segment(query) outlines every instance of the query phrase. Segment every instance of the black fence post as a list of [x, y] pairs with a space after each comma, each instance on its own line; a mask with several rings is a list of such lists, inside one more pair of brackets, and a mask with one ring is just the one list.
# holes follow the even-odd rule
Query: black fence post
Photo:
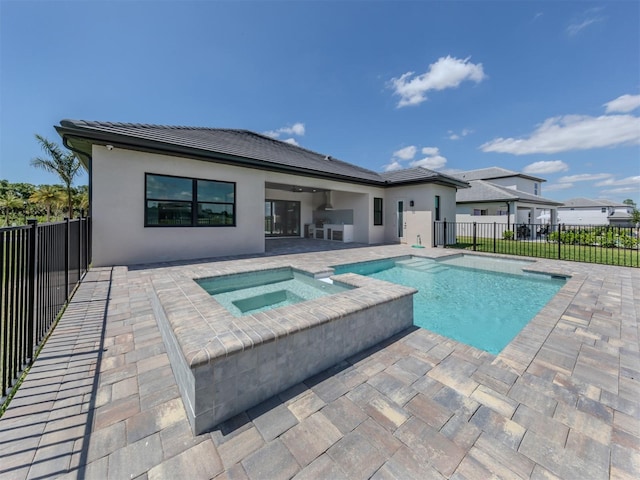
[[88, 269], [92, 261], [92, 217], [89, 215], [87, 218], [87, 225], [86, 223], [87, 231], [86, 240], [87, 244], [86, 246], [87, 256], [87, 260], [86, 264]]
[[473, 251], [476, 251], [477, 249], [476, 245], [477, 237], [477, 223], [475, 222], [473, 222]]
[[64, 219], [65, 223], [64, 242], [64, 248], [65, 262], [64, 266], [65, 270], [65, 298], [67, 302], [69, 299], [69, 273], [70, 255], [69, 251], [70, 245], [70, 221], [68, 217]]
[[437, 229], [438, 225], [436, 221], [433, 221], [432, 238], [432, 247], [436, 247]]
[[493, 222], [493, 253], [496, 253], [497, 232], [497, 222]]
[[36, 342], [35, 335], [35, 330], [36, 292], [36, 280], [37, 246], [37, 232], [38, 224], [36, 219], [29, 219], [26, 223], [30, 226], [29, 233], [28, 270], [27, 293], [27, 334], [28, 340], [26, 353], [28, 358], [29, 363], [33, 361], [34, 357], [34, 350]]
[[448, 228], [446, 219], [444, 219], [443, 227], [444, 225], [443, 234], [443, 246], [446, 247], [448, 243]]
[[82, 243], [83, 232], [82, 223], [82, 218], [80, 215], [78, 218], [78, 250], [77, 255], [78, 267], [78, 282], [80, 282], [82, 275], [82, 254], [83, 250]]
[[560, 261], [561, 257], [561, 242], [562, 230], [559, 224], [557, 229], [558, 235], [558, 258]]

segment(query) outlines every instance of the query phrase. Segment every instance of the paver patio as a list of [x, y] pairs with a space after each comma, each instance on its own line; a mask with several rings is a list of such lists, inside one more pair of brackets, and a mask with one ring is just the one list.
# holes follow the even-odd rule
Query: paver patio
[[[470, 479], [501, 478], [636, 478], [640, 477], [640, 361], [637, 318], [640, 311], [640, 269], [540, 260], [538, 269], [573, 276], [572, 280], [498, 357], [426, 331], [413, 328], [314, 377], [229, 420], [210, 433], [193, 436], [149, 300], [150, 278], [184, 269], [197, 269], [199, 264], [98, 268], [88, 273], [0, 423], [0, 479], [76, 478], [97, 479], [250, 478], [350, 479], [435, 478]], [[366, 247], [303, 253], [285, 244], [285, 248], [260, 257], [215, 261], [222, 268], [244, 263], [275, 265], [329, 265], [417, 253], [407, 246]], [[434, 257], [458, 252], [448, 249], [425, 249], [419, 254]]]

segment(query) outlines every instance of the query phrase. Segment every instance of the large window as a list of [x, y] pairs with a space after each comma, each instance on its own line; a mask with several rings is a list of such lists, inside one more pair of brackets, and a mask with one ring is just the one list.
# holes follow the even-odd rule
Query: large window
[[378, 226], [379, 225], [383, 225], [383, 198], [374, 197], [374, 206], [373, 211], [374, 225]]
[[145, 226], [235, 226], [236, 222], [235, 213], [235, 183], [151, 174], [145, 174]]

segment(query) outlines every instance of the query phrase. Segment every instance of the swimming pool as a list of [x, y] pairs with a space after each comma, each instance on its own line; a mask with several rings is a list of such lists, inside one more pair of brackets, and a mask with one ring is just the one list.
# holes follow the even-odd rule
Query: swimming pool
[[521, 268], [531, 262], [515, 260], [507, 260], [469, 255], [459, 255], [443, 261], [417, 257], [407, 257], [354, 264], [335, 266], [335, 274], [350, 272], [368, 276], [418, 289], [418, 293], [414, 296], [414, 324], [461, 342], [497, 355], [564, 285], [567, 279], [537, 274], [529, 274]]

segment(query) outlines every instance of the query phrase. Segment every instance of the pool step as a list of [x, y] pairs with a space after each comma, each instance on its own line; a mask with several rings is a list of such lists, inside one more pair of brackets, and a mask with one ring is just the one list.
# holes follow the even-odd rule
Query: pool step
[[410, 259], [412, 260], [407, 260], [396, 262], [397, 265], [406, 268], [423, 272], [430, 273], [434, 274], [445, 270], [447, 268], [432, 260], [416, 259]]
[[446, 270], [446, 267], [444, 267], [436, 264], [434, 265], [427, 265], [419, 267], [408, 267], [422, 272], [434, 274]]
[[428, 264], [435, 264], [434, 260], [429, 260], [417, 258], [412, 258], [405, 260], [398, 261], [397, 260], [396, 265], [403, 266], [416, 266]]

